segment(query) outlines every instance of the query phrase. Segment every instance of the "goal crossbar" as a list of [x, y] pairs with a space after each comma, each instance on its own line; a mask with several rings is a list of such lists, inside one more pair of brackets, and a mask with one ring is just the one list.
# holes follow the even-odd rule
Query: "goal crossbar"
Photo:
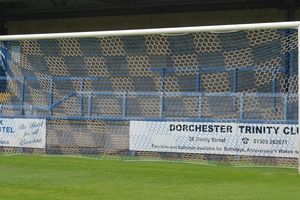
[[183, 34], [187, 33], [208, 32], [218, 32], [250, 30], [273, 29], [285, 29], [289, 28], [296, 29], [300, 26], [300, 21], [296, 21], [292, 22], [283, 22], [263, 23], [243, 24], [225, 25], [203, 26], [182, 27], [164, 28], [142, 29], [123, 30], [105, 31], [80, 32], [57, 33], [35, 34], [6, 35], [0, 36], [0, 41], [23, 40], [33, 40], [52, 39], [75, 38], [85, 38], [89, 37], [96, 38], [106, 37], [121, 36], [133, 36], [144, 35], [167, 34]]

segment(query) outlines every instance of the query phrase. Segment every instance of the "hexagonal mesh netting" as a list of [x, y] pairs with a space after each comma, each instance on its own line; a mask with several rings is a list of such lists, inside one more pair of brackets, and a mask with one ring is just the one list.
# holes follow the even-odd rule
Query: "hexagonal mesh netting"
[[[183, 34], [159, 34], [139, 36], [117, 36], [113, 37], [2, 41], [0, 47], [2, 52], [7, 53], [1, 80], [1, 103], [0, 110], [2, 117], [25, 118], [47, 118], [46, 145], [44, 149], [22, 147], [21, 151], [38, 153], [107, 156], [134, 156], [138, 158], [189, 160], [208, 162], [222, 162], [238, 164], [256, 164], [265, 165], [296, 166], [298, 153], [297, 145], [298, 135], [298, 45], [297, 31], [292, 29], [268, 29], [243, 31], [187, 33]], [[5, 152], [19, 152], [20, 148], [4, 145], [5, 138], [0, 138], [0, 151]]]

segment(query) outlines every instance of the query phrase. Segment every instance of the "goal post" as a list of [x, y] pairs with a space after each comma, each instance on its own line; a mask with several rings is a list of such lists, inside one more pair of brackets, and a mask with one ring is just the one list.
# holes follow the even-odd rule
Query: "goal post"
[[238, 31], [252, 30], [273, 29], [297, 29], [300, 22], [295, 21], [293, 22], [283, 22], [263, 23], [245, 24], [225, 25], [203, 26], [182, 27], [166, 28], [141, 29], [124, 30], [104, 31], [82, 32], [53, 33], [31, 34], [7, 35], [2, 35], [0, 38], [1, 41], [20, 40], [37, 40], [54, 39], [77, 38], [96, 38], [111, 37], [134, 36], [138, 36], [162, 34], [183, 34], [187, 33], [210, 32]]
[[[298, 25], [298, 77], [299, 77], [300, 73], [300, 47], [299, 43], [300, 39], [300, 25]], [[299, 101], [298, 103], [298, 121], [297, 125], [299, 126], [300, 118], [300, 114], [299, 116], [300, 110]], [[299, 152], [298, 163], [298, 174], [300, 174], [300, 154]], [[298, 143], [299, 144], [298, 149], [300, 153], [300, 137]], [[298, 79], [298, 87], [299, 89], [300, 87], [300, 82], [299, 78]], [[298, 97], [298, 99], [300, 95], [299, 94], [300, 93], [298, 88]]]
[[[270, 23], [166, 28], [110, 31], [18, 35], [0, 35], [0, 51], [2, 67], [5, 72], [1, 77], [1, 84], [5, 85], [0, 104], [0, 111], [3, 118], [26, 118], [47, 119], [47, 128], [45, 142], [45, 153], [50, 154], [133, 156], [138, 159], [165, 159], [188, 160], [218, 163], [229, 163], [237, 165], [253, 165], [295, 167], [300, 166], [298, 129], [299, 113], [299, 30], [300, 22], [280, 22]], [[3, 141], [8, 135], [1, 136]], [[0, 149], [4, 151], [10, 146]]]

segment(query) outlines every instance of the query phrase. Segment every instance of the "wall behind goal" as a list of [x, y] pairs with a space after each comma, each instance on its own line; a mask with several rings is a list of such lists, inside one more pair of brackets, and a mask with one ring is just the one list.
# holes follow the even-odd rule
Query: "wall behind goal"
[[[73, 18], [63, 19], [34, 20], [18, 21], [11, 21], [7, 23], [8, 34], [33, 33], [63, 32], [76, 31], [93, 31], [125, 29], [151, 28], [158, 27], [190, 26], [210, 25], [217, 24], [231, 24], [250, 23], [271, 22], [286, 21], [286, 14], [285, 10], [275, 9], [243, 9], [241, 10], [211, 11], [195, 12], [175, 13], [155, 14], [133, 15], [107, 16], [99, 17]], [[300, 20], [300, 9], [298, 9], [295, 14], [296, 20]]]

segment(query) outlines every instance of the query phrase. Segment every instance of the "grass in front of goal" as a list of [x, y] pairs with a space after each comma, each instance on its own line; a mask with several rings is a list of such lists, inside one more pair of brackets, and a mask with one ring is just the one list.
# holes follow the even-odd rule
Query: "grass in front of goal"
[[52, 156], [17, 155], [13, 156], [8, 156], [0, 155], [0, 199], [3, 200], [67, 200], [78, 199], [82, 200], [107, 199], [138, 200], [157, 199], [169, 200], [180, 199], [239, 200], [255, 199], [274, 200], [279, 199], [292, 200], [299, 199], [300, 195], [300, 177], [295, 169], [263, 168], [237, 168], [229, 166], [211, 166], [196, 164], [173, 162], [147, 162], [111, 159], [105, 159], [101, 160]]

